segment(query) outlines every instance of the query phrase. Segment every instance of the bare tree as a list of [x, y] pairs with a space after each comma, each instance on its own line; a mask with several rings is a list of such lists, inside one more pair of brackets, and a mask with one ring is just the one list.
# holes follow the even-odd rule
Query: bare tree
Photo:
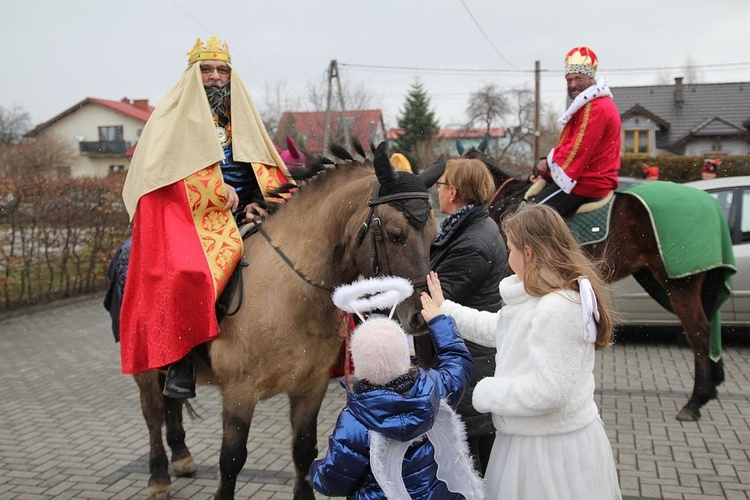
[[267, 83], [264, 86], [264, 93], [258, 110], [265, 127], [271, 137], [273, 137], [275, 133], [280, 120], [284, 112], [298, 108], [301, 100], [297, 97], [291, 96], [286, 85], [282, 83], [277, 83], [274, 85]]
[[0, 177], [47, 176], [56, 176], [59, 169], [69, 167], [75, 164], [78, 154], [73, 144], [66, 139], [53, 135], [46, 135], [17, 144], [10, 144], [0, 145]]
[[466, 112], [469, 118], [467, 128], [470, 128], [477, 123], [483, 123], [488, 134], [493, 124], [500, 121], [510, 111], [508, 100], [502, 91], [494, 84], [488, 84], [470, 95]]
[[[508, 110], [504, 117], [506, 121], [505, 130], [505, 137], [496, 150], [491, 152], [501, 166], [509, 172], [518, 175], [528, 175], [534, 163], [533, 153], [535, 124], [535, 99], [531, 90], [521, 87], [508, 89], [505, 94], [508, 104]], [[560, 127], [556, 119], [557, 117], [542, 104], [539, 127], [540, 137], [540, 154], [546, 154], [555, 144], [560, 131]]]
[[691, 56], [687, 56], [680, 70], [671, 70], [667, 69], [660, 70], [655, 79], [655, 85], [667, 85], [674, 84], [674, 77], [683, 76], [685, 83], [692, 83], [694, 84], [703, 82], [703, 76], [700, 71], [696, 68], [695, 64]]
[[14, 105], [12, 108], [6, 108], [0, 105], [0, 144], [12, 144], [19, 143], [22, 139], [24, 135], [31, 127], [31, 122], [30, 115], [26, 112], [18, 105]]

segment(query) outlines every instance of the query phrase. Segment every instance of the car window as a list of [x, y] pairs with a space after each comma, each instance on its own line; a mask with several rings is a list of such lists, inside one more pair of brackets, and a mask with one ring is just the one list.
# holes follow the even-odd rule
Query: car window
[[[716, 198], [724, 214], [725, 220], [729, 221], [730, 217], [730, 211], [735, 191], [734, 192], [734, 188], [729, 190], [723, 190], [711, 191], [710, 194], [715, 198]], [[748, 223], [750, 223], [750, 219], [748, 219]]]
[[742, 208], [740, 216], [740, 228], [742, 235], [742, 242], [750, 241], [750, 189], [742, 189]]

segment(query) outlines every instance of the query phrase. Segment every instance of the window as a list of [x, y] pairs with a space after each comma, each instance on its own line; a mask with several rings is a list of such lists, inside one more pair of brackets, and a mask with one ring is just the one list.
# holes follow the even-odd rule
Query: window
[[743, 189], [742, 194], [742, 208], [740, 216], [741, 217], [740, 224], [740, 228], [742, 235], [742, 241], [746, 242], [750, 241], [750, 189]]
[[98, 127], [99, 133], [99, 138], [100, 142], [123, 141], [123, 126], [102, 126]]
[[[710, 193], [718, 202], [721, 208], [726, 221], [729, 222], [730, 216], [730, 211], [735, 192], [734, 189], [729, 189], [727, 190], [711, 191]], [[750, 219], [747, 220], [750, 222]]]
[[625, 137], [624, 144], [624, 148], [623, 152], [626, 154], [649, 154], [651, 150], [650, 143], [650, 135], [648, 130], [629, 130], [624, 132]]

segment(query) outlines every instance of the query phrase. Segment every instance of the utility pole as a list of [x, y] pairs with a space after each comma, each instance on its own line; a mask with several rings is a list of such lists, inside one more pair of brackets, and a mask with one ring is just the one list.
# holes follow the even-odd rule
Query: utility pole
[[535, 165], [539, 158], [540, 152], [540, 110], [541, 106], [540, 97], [540, 61], [536, 60], [535, 63], [535, 110], [534, 133], [534, 150], [533, 165]]
[[328, 85], [324, 132], [323, 148], [327, 148], [330, 140], [330, 124], [331, 102], [333, 86], [333, 80], [335, 77], [337, 84], [338, 96], [341, 114], [341, 121], [343, 129], [345, 145], [344, 146], [348, 149], [350, 145], [349, 129], [347, 121], [344, 101], [340, 78], [336, 59], [331, 61], [328, 70]]

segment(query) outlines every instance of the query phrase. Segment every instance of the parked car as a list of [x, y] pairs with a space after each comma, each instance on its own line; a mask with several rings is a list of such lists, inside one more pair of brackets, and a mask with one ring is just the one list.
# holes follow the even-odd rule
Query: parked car
[[[722, 209], [730, 230], [736, 263], [737, 272], [732, 279], [732, 293], [721, 309], [721, 318], [723, 326], [750, 326], [750, 176], [738, 176], [690, 182], [683, 184], [707, 191], [716, 198]], [[613, 284], [613, 294], [616, 306], [621, 316], [620, 321], [623, 326], [679, 326], [680, 322], [676, 316], [662, 307], [643, 290], [634, 278], [630, 277]]]

